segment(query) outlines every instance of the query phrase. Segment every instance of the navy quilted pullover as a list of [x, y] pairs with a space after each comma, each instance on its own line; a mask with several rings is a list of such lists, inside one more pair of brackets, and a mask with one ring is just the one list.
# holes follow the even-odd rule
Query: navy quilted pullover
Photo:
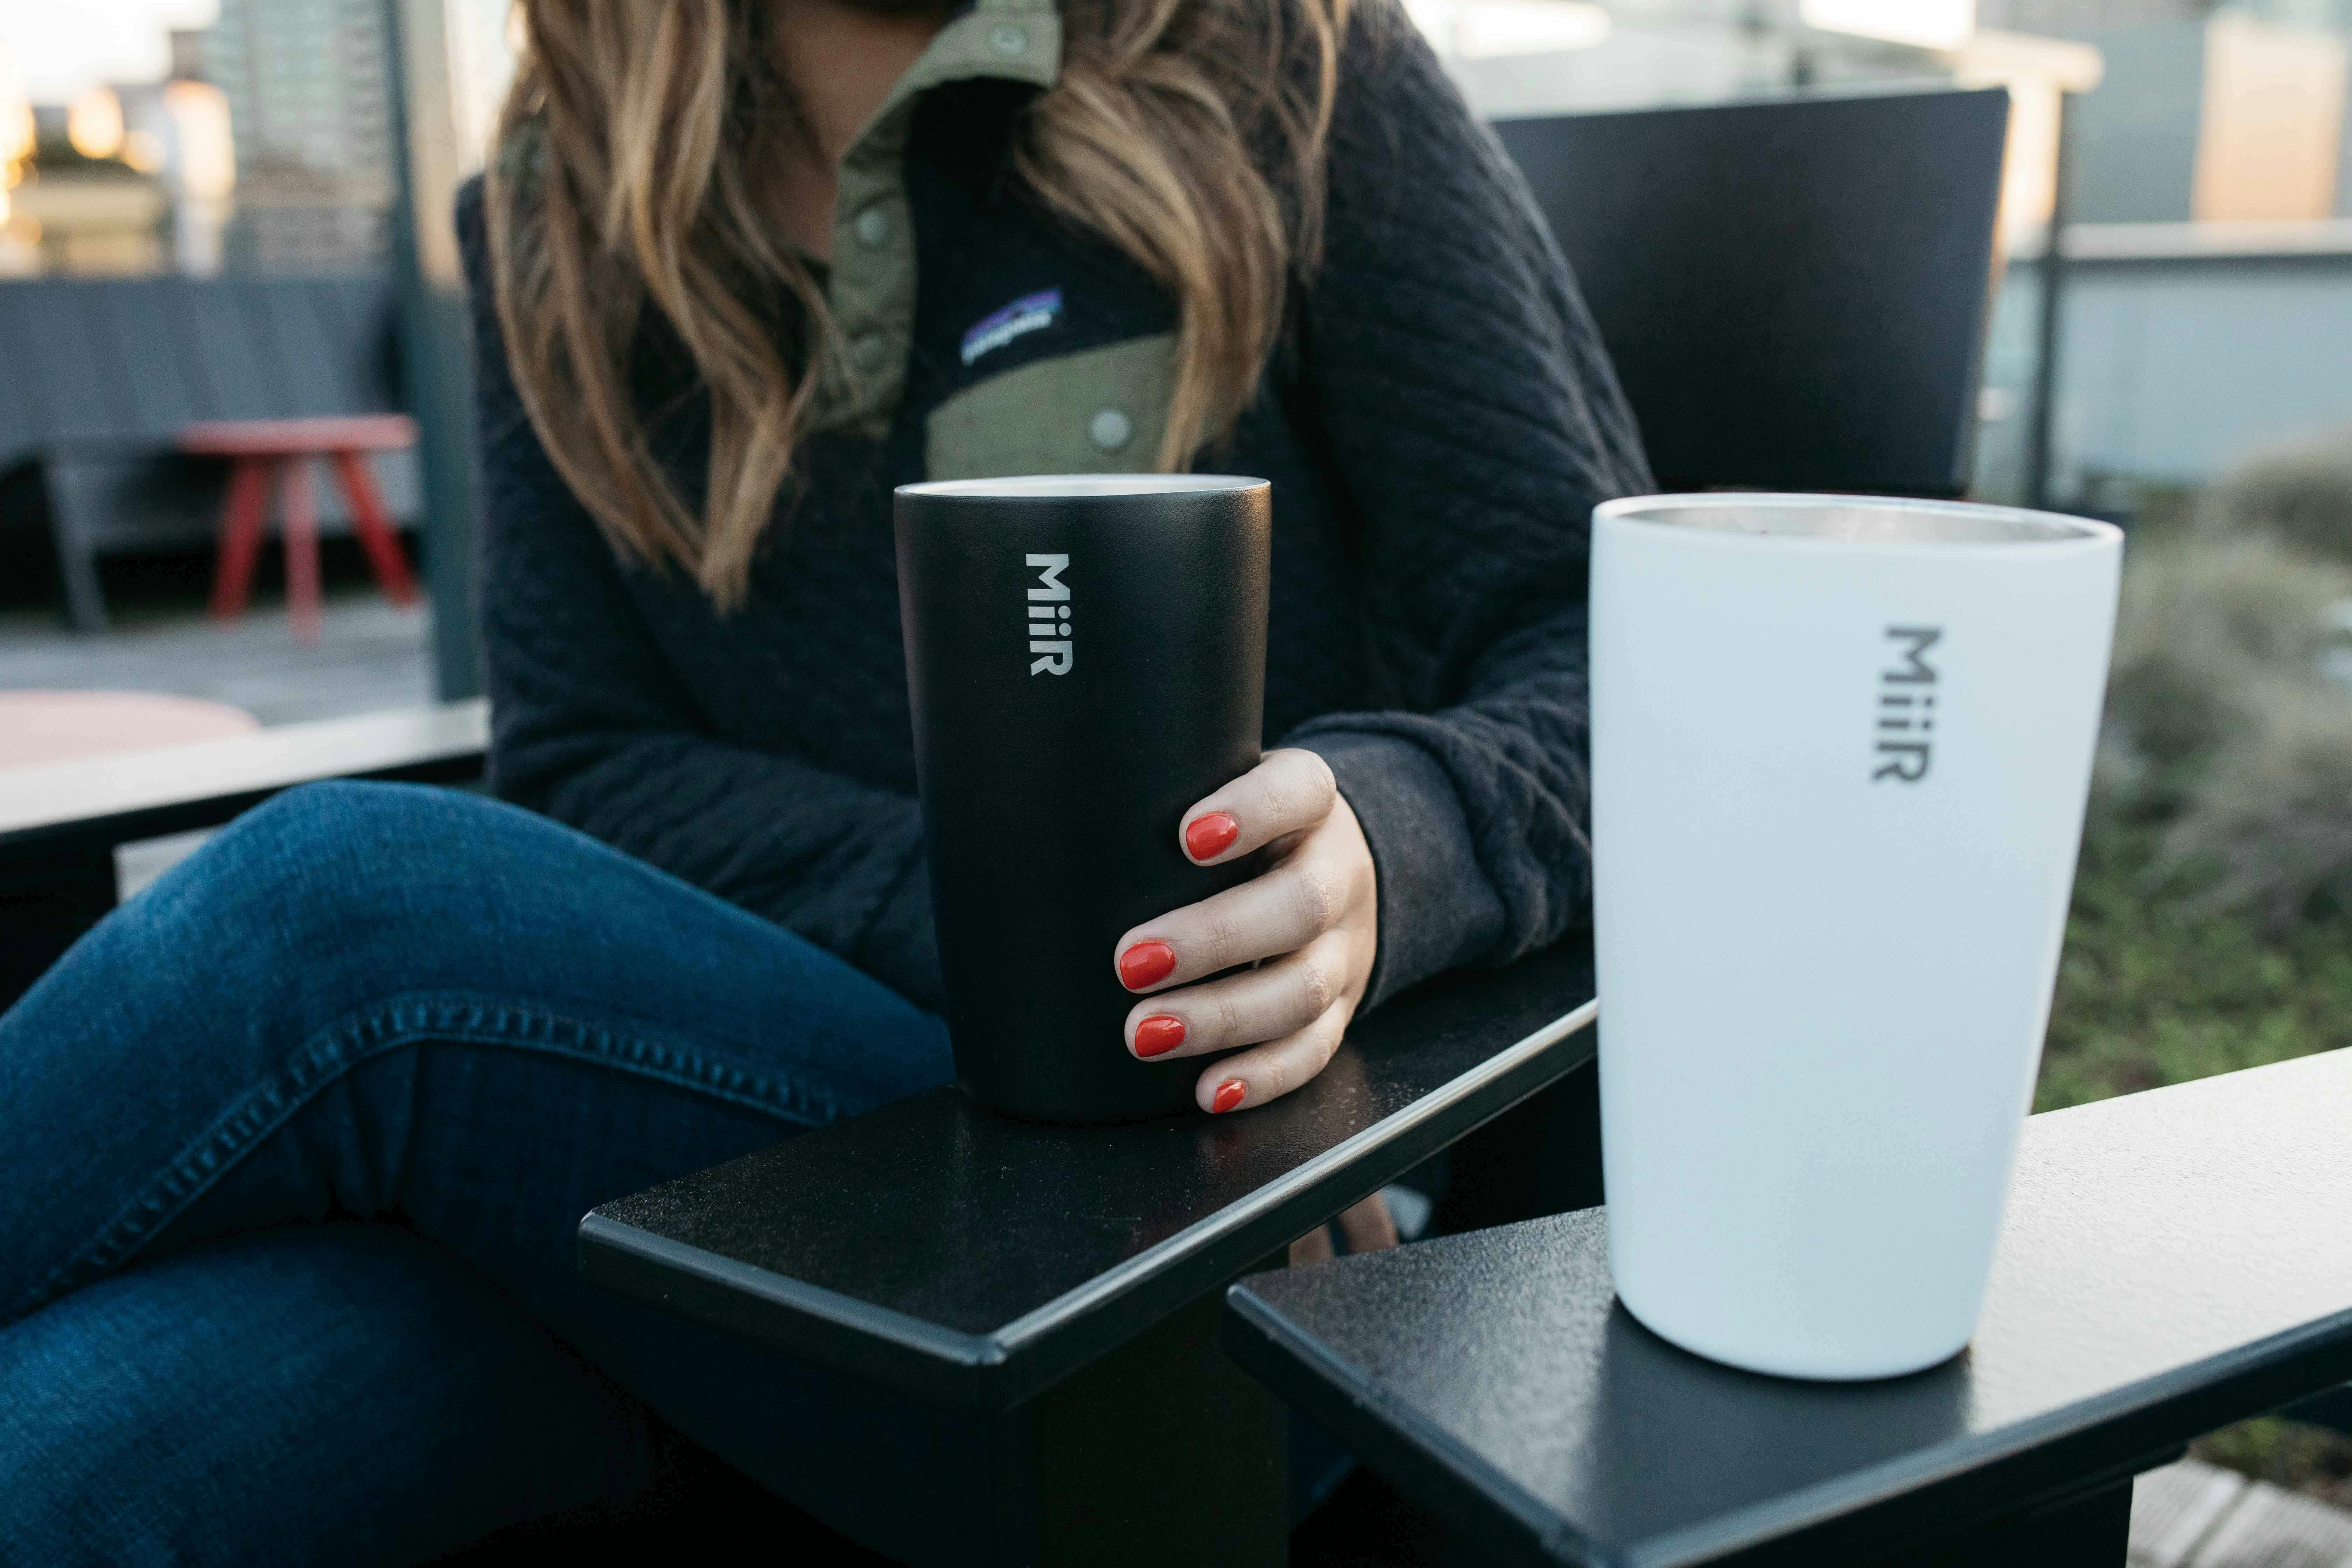
[[[1324, 754], [1365, 829], [1379, 871], [1381, 942], [1370, 1002], [1452, 966], [1503, 963], [1580, 923], [1588, 906], [1586, 583], [1590, 508], [1649, 484], [1633, 423], [1566, 267], [1520, 180], [1418, 39], [1398, 26], [1360, 27], [1345, 58], [1330, 143], [1326, 254], [1292, 299], [1282, 346], [1232, 439], [1195, 467], [1270, 479], [1276, 514], [1265, 740]], [[808, 438], [741, 609], [724, 615], [679, 574], [620, 563], [553, 469], [520, 410], [487, 300], [478, 190], [460, 204], [475, 288], [487, 533], [483, 624], [494, 710], [492, 787], [810, 939], [930, 1007], [940, 1003], [898, 613], [889, 500], [892, 485], [925, 479], [925, 416], [956, 391], [1017, 364], [1170, 330], [1171, 302], [1137, 267], [1042, 210], [1008, 173], [1005, 137], [1028, 89], [980, 80], [933, 88], [916, 110], [904, 156], [919, 278], [906, 389], [886, 434], [829, 432]], [[636, 368], [656, 447], [690, 496], [699, 491], [704, 416], [655, 325]], [[1049, 289], [1063, 301], [1051, 323], [964, 363], [974, 327]]]

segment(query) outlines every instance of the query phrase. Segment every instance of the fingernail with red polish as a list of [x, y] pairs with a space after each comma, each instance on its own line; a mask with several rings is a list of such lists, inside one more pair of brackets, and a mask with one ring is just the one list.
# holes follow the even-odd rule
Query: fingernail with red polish
[[1148, 941], [1134, 944], [1123, 952], [1118, 959], [1118, 969], [1122, 984], [1130, 990], [1139, 990], [1160, 982], [1172, 973], [1176, 961], [1172, 949], [1164, 942]]
[[1230, 815], [1219, 812], [1204, 815], [1186, 826], [1183, 835], [1188, 854], [1195, 862], [1205, 862], [1222, 853], [1234, 842], [1238, 836], [1238, 824]]
[[1186, 1026], [1181, 1019], [1168, 1016], [1153, 1016], [1140, 1021], [1135, 1029], [1134, 1050], [1139, 1057], [1152, 1058], [1162, 1055], [1181, 1044], [1186, 1035]]
[[1239, 1105], [1246, 1094], [1246, 1087], [1242, 1080], [1229, 1079], [1221, 1084], [1213, 1093], [1211, 1110], [1214, 1113], [1228, 1112]]

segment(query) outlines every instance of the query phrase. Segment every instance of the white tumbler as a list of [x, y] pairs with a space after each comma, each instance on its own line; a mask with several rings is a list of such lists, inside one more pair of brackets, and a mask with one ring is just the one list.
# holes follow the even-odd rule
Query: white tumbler
[[2104, 522], [1978, 505], [1845, 497], [1717, 494], [1617, 500], [1596, 510], [1591, 589], [1592, 788], [1601, 1112], [1612, 1268], [1619, 1298], [1641, 1323], [1684, 1348], [1752, 1371], [1830, 1380], [1899, 1375], [1948, 1359], [1972, 1335], [2044, 1033], [2082, 825], [2113, 629], [2122, 536]]

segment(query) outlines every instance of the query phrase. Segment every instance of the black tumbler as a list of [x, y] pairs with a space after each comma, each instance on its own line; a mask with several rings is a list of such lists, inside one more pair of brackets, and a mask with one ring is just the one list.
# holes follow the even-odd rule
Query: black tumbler
[[1244, 880], [1247, 866], [1194, 867], [1179, 849], [1178, 826], [1185, 809], [1259, 761], [1272, 520], [1268, 483], [1213, 475], [1028, 477], [908, 485], [896, 490], [897, 557], [915, 744], [950, 1030], [960, 1082], [979, 1103], [1021, 1116], [1061, 1121], [1112, 1121], [1171, 1113], [1188, 1107], [1202, 1061], [1141, 1062], [1126, 1049], [1122, 1026], [1135, 997], [1116, 980], [1114, 943], [1130, 927]]

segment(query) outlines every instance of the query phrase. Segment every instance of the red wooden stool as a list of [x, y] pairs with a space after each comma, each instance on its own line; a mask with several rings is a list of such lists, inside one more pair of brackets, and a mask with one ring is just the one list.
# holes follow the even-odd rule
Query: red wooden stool
[[417, 599], [414, 581], [362, 453], [410, 448], [417, 438], [415, 422], [404, 415], [209, 422], [187, 426], [179, 433], [176, 447], [184, 453], [231, 458], [234, 462], [220, 522], [219, 552], [209, 609], [214, 618], [231, 619], [243, 613], [265, 527], [272, 480], [279, 479], [289, 608], [297, 641], [316, 642], [321, 626], [317, 521], [307, 459], [323, 457], [333, 468], [352, 511], [353, 528], [380, 586], [393, 602], [405, 606]]

